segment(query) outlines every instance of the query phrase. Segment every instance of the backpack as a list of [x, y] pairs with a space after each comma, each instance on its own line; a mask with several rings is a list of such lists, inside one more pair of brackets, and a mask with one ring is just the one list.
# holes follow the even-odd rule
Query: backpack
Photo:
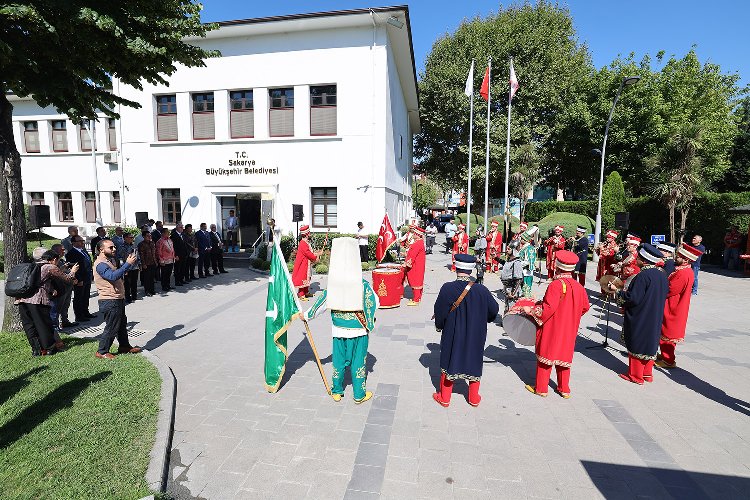
[[41, 285], [41, 265], [34, 263], [21, 263], [12, 268], [6, 277], [5, 290], [5, 295], [10, 297], [19, 298], [29, 298], [35, 296]]

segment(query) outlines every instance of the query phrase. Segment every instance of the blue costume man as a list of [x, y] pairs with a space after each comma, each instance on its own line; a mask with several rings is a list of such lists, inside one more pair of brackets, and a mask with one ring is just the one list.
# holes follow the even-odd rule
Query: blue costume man
[[[669, 289], [668, 279], [662, 268], [662, 256], [658, 248], [645, 243], [639, 246], [637, 252], [637, 264], [640, 268], [640, 272], [634, 276], [627, 289], [619, 292], [618, 297], [624, 310], [623, 337], [628, 353], [629, 363], [629, 373], [619, 375], [622, 379], [641, 385], [646, 381], [653, 382], [652, 370], [659, 345], [665, 304]], [[611, 282], [608, 286], [613, 289]]]
[[434, 306], [434, 315], [436, 330], [442, 331], [440, 361], [441, 375], [439, 392], [433, 393], [433, 399], [443, 407], [449, 406], [452, 393], [453, 382], [458, 379], [466, 379], [469, 384], [469, 394], [468, 401], [471, 406], [478, 406], [481, 400], [479, 392], [487, 330], [487, 324], [495, 319], [499, 311], [499, 305], [488, 289], [483, 285], [471, 281], [471, 274], [476, 265], [476, 257], [464, 254], [457, 254], [455, 260], [457, 279], [442, 285]]

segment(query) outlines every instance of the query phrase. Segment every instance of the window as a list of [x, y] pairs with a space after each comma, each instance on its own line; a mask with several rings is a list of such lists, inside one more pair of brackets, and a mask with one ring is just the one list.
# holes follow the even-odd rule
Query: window
[[271, 137], [288, 137], [294, 135], [294, 92], [293, 88], [282, 88], [278, 89], [269, 89], [270, 108], [269, 113], [269, 133]]
[[310, 86], [310, 93], [311, 104], [310, 113], [310, 131], [311, 135], [336, 135], [337, 131], [337, 112], [336, 85], [325, 85], [323, 86]]
[[160, 141], [174, 141], [178, 140], [176, 95], [163, 95], [156, 97], [157, 105], [157, 139]]
[[162, 201], [162, 219], [165, 224], [175, 224], [181, 221], [181, 214], [180, 189], [161, 189]]
[[108, 143], [108, 147], [109, 151], [116, 151], [117, 149], [116, 124], [116, 120], [113, 118], [108, 118], [107, 121]]
[[96, 223], [96, 196], [94, 192], [84, 192], [85, 200], [85, 217], [87, 223]]
[[231, 138], [250, 138], [254, 137], [254, 115], [253, 90], [230, 91], [230, 128]]
[[57, 120], [52, 122], [52, 144], [54, 152], [68, 152], [68, 147], [67, 140], [66, 123], [64, 120]]
[[193, 111], [192, 115], [193, 125], [193, 139], [215, 139], [214, 112], [214, 93], [201, 93], [199, 94], [192, 94]]
[[34, 121], [29, 122], [24, 122], [24, 135], [25, 153], [40, 153], [40, 148], [39, 137], [38, 122]]
[[119, 190], [112, 192], [112, 206], [113, 222], [117, 223], [121, 223], [121, 215], [120, 194]]
[[58, 211], [58, 218], [60, 222], [73, 222], [74, 218], [73, 213], [73, 206], [72, 197], [70, 192], [61, 192], [57, 193]]
[[42, 192], [31, 192], [30, 195], [30, 205], [43, 205], [45, 204], [44, 193]]
[[311, 192], [313, 211], [313, 227], [337, 227], [337, 188], [311, 188]]
[[90, 152], [92, 149], [92, 145], [91, 136], [88, 129], [90, 123], [86, 121], [82, 121], [79, 126], [80, 146], [80, 150], [84, 152]]

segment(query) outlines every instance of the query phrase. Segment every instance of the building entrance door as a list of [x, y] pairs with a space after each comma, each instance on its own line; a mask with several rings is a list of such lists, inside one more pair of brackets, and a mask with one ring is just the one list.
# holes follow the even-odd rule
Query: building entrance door
[[236, 197], [237, 207], [237, 215], [239, 219], [239, 237], [240, 245], [247, 248], [254, 244], [260, 235], [262, 230], [261, 217], [261, 195], [252, 193], [238, 193]]

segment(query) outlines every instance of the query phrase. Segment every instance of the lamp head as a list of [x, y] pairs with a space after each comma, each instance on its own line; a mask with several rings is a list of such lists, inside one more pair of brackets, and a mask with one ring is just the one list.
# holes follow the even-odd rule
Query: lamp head
[[632, 85], [636, 83], [640, 80], [641, 76], [628, 76], [623, 78], [623, 86], [628, 86]]

